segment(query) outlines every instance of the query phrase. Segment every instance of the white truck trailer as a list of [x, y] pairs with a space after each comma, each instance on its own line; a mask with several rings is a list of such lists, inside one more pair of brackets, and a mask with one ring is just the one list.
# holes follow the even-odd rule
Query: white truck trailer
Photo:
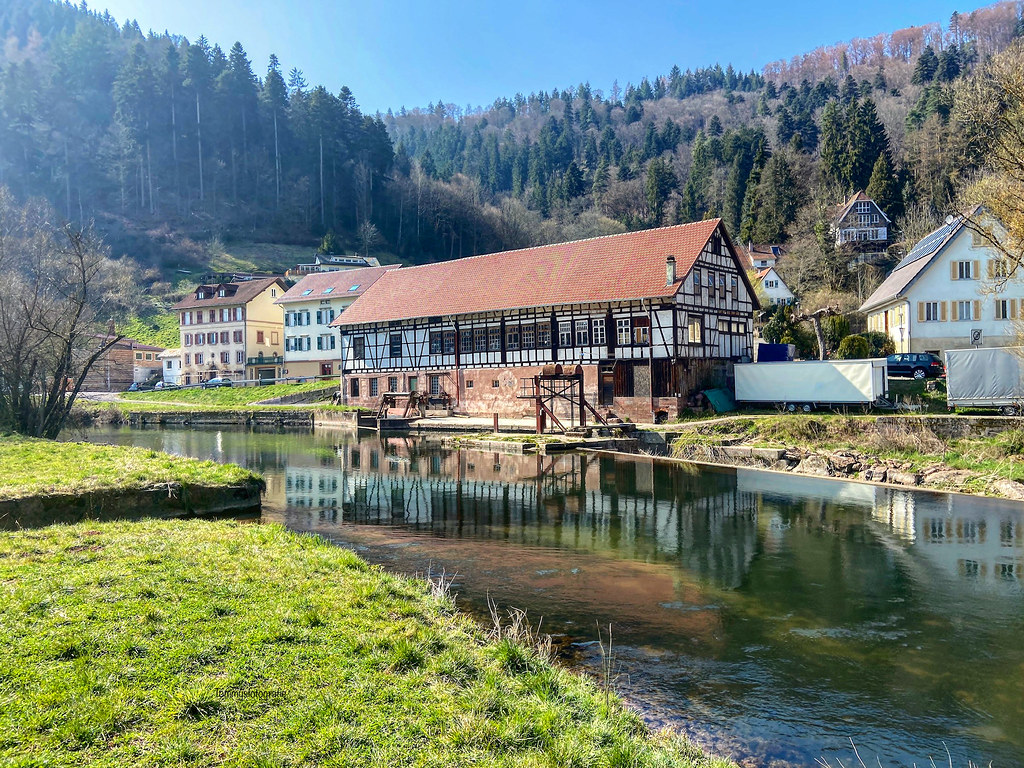
[[947, 404], [951, 409], [958, 407], [999, 409], [1004, 415], [1016, 416], [1024, 412], [1024, 347], [1004, 347], [1000, 348], [977, 348], [949, 350], [945, 353], [946, 366]]
[[825, 408], [855, 406], [866, 407], [871, 406], [892, 407], [888, 400], [888, 381], [886, 359], [750, 363], [735, 365], [735, 399], [738, 403], [769, 404], [781, 407], [790, 412], [810, 412], [817, 408]]

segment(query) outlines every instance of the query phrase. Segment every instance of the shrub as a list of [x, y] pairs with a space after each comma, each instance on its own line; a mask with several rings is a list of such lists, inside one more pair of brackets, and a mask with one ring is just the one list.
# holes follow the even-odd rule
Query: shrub
[[835, 354], [836, 359], [848, 360], [855, 359], [867, 359], [871, 354], [871, 348], [868, 341], [862, 335], [849, 335], [842, 339]]
[[839, 315], [834, 315], [823, 318], [822, 323], [822, 330], [825, 341], [826, 349], [833, 350], [837, 350], [843, 339], [850, 335], [850, 322], [845, 316]]
[[896, 353], [895, 344], [893, 340], [887, 333], [879, 331], [869, 331], [859, 334], [868, 342], [870, 349], [870, 357], [883, 357]]

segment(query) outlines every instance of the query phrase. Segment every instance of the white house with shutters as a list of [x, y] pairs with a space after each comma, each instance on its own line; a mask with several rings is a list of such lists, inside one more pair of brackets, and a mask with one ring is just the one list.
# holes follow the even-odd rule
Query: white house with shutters
[[276, 301], [284, 310], [284, 375], [288, 377], [307, 377], [332, 376], [337, 373], [336, 367], [340, 357], [337, 332], [329, 326], [333, 321], [385, 272], [398, 266], [380, 266], [340, 271], [327, 271], [308, 274]]
[[1017, 321], [1024, 311], [1024, 285], [1020, 269], [1012, 270], [998, 252], [968, 226], [964, 215], [950, 216], [943, 225], [920, 241], [903, 259], [859, 310], [867, 314], [867, 330], [887, 332], [894, 341], [898, 352], [928, 352], [941, 355], [945, 350], [980, 346], [1005, 346], [1020, 343], [1017, 333]]

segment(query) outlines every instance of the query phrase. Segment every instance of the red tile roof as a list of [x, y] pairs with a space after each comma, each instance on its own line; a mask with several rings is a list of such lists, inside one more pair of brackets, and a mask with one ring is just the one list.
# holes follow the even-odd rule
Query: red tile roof
[[[388, 270], [397, 269], [398, 265], [361, 268], [339, 271], [312, 273], [305, 276], [274, 303], [285, 304], [328, 297], [332, 298], [355, 297], [361, 295], [382, 275]], [[358, 286], [356, 290], [349, 290], [354, 286]]]
[[[674, 296], [719, 224], [720, 218], [693, 223], [497, 253], [389, 271], [380, 278], [333, 323], [337, 326], [445, 315], [454, 315], [508, 309]], [[666, 285], [666, 258], [671, 255], [676, 258], [676, 282]]]

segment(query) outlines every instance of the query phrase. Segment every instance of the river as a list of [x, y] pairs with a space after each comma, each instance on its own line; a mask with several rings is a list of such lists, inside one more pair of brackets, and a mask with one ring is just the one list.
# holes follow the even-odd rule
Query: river
[[[147, 446], [172, 453], [238, 463], [264, 473], [267, 483], [263, 519], [327, 537], [390, 569], [404, 573], [448, 572], [462, 606], [483, 616], [488, 599], [524, 609], [546, 630], [591, 642], [611, 624], [617, 688], [654, 724], [677, 727], [708, 748], [752, 766], [812, 765], [819, 757], [852, 765], [851, 738], [868, 765], [947, 764], [947, 747], [956, 768], [973, 761], [1007, 768], [1024, 765], [1024, 504], [732, 468], [700, 468], [644, 458], [579, 455], [541, 457], [449, 450], [425, 438], [361, 436], [346, 432], [263, 432], [217, 429], [108, 429], [89, 432], [88, 439]], [[585, 645], [577, 663], [596, 672], [601, 664], [596, 645]]]

